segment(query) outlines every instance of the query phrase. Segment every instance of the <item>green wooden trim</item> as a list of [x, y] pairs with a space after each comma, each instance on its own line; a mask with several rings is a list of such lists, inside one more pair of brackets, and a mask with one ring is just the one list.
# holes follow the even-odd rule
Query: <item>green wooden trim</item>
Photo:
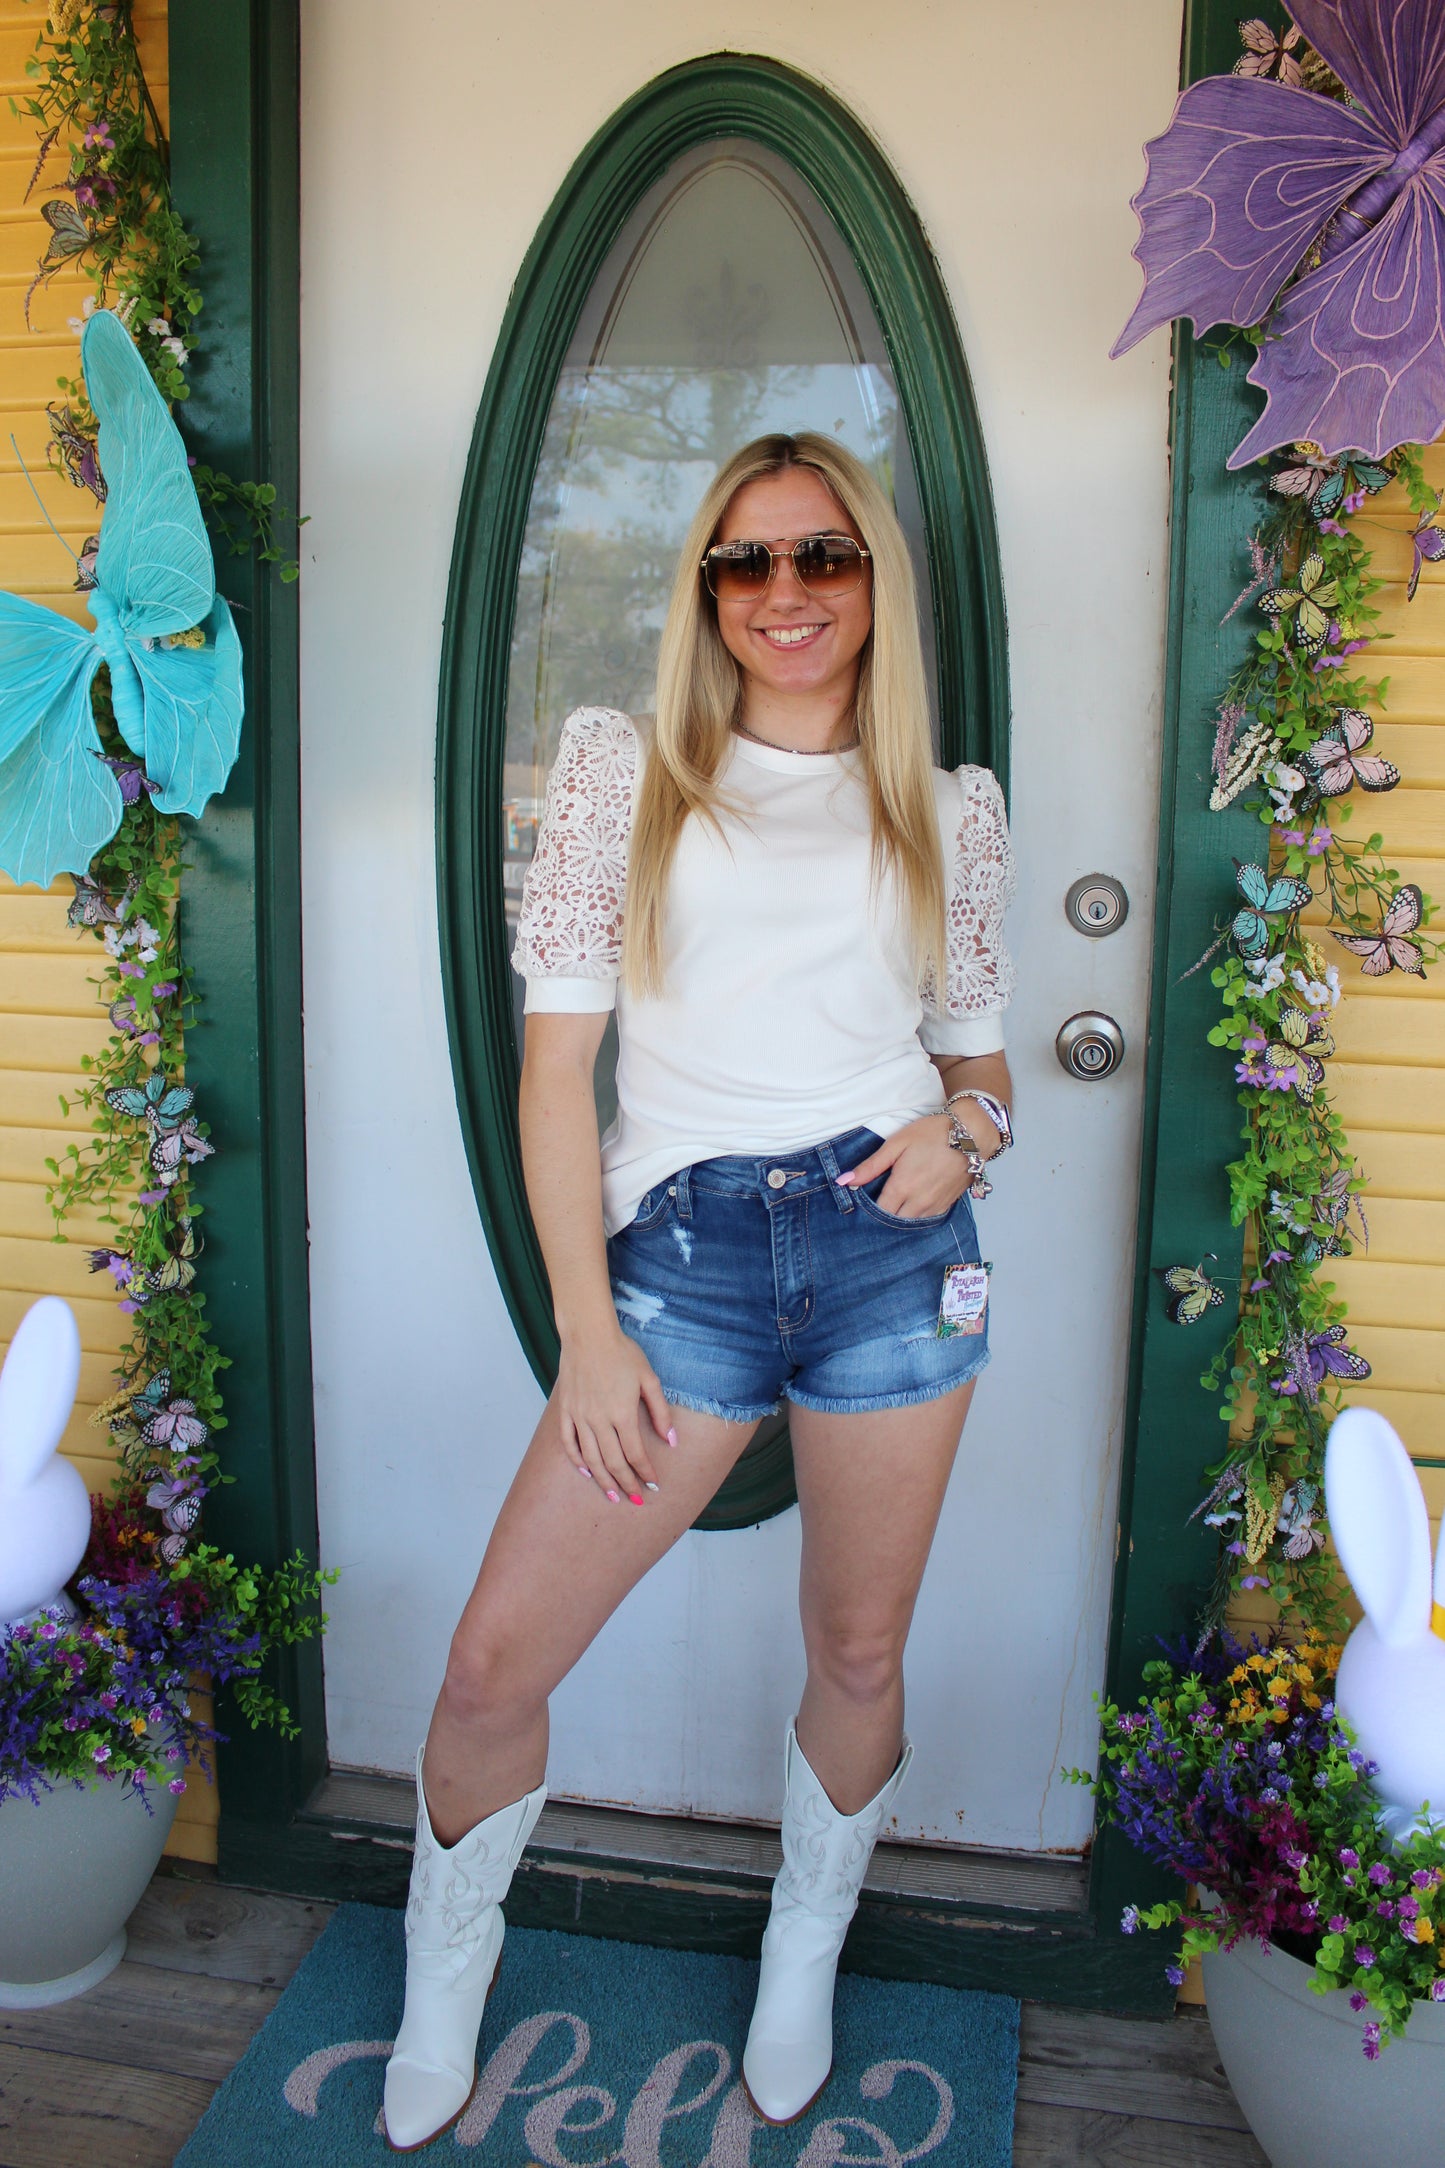
[[[948, 294], [917, 218], [881, 151], [847, 110], [817, 83], [769, 59], [721, 53], [679, 66], [646, 86], [606, 123], [572, 166], [525, 259], [495, 349], [463, 483], [447, 607], [439, 703], [437, 847], [443, 973], [454, 1075], [471, 1173], [500, 1284], [528, 1361], [546, 1390], [555, 1376], [558, 1350], [544, 1265], [525, 1206], [515, 1101], [517, 1064], [498, 832], [507, 672], [518, 566], [533, 478], [556, 381], [582, 305], [618, 232], [643, 195], [678, 156], [707, 139], [733, 134], [759, 142], [786, 159], [819, 196], [852, 251], [890, 348], [917, 470], [931, 567], [944, 761], [983, 760], [1007, 783], [1008, 684], [1002, 582], [982, 436]], [[701, 1525], [739, 1526], [791, 1500], [789, 1466], [777, 1454], [766, 1482], [760, 1465], [731, 1480]]]
[[[1181, 325], [1176, 327], [1171, 428], [1173, 486], [1157, 895], [1130, 1374], [1106, 1692], [1121, 1703], [1138, 1696], [1143, 1664], [1158, 1652], [1157, 1642], [1190, 1633], [1212, 1577], [1217, 1537], [1189, 1517], [1202, 1491], [1201, 1473], [1225, 1446], [1216, 1403], [1199, 1382], [1218, 1335], [1173, 1325], [1166, 1317], [1156, 1270], [1214, 1253], [1220, 1283], [1238, 1282], [1242, 1233], [1231, 1224], [1225, 1163], [1236, 1155], [1241, 1121], [1231, 1063], [1205, 1043], [1219, 1009], [1207, 968], [1186, 976], [1215, 939], [1215, 922], [1234, 892], [1233, 857], [1254, 855], [1260, 833], [1251, 815], [1209, 811], [1211, 723], [1221, 692], [1252, 637], [1247, 613], [1222, 623], [1244, 582], [1255, 511], [1250, 492], [1225, 470], [1225, 459], [1255, 418], [1261, 401], [1238, 364], [1226, 371]], [[1125, 1905], [1179, 1892], [1112, 1829], [1101, 1832], [1093, 1857], [1090, 1900], [1103, 1924]], [[1224, 0], [1187, 0], [1182, 81], [1228, 71], [1239, 51], [1235, 9]]]
[[[309, 1334], [301, 1006], [297, 593], [252, 559], [222, 558], [219, 581], [238, 612], [246, 663], [246, 723], [233, 779], [193, 829], [183, 901], [185, 946], [203, 1004], [203, 1024], [187, 1042], [188, 1071], [219, 1148], [204, 1177], [205, 1297], [217, 1340], [232, 1362], [223, 1379], [228, 1424], [218, 1443], [234, 1483], [217, 1491], [208, 1507], [208, 1534], [238, 1556], [271, 1565], [300, 1547], [314, 1558], [317, 1542]], [[206, 308], [191, 397], [179, 417], [192, 451], [239, 476], [269, 478], [292, 506], [298, 491], [299, 278], [298, 12], [293, 0], [170, 0], [172, 175], [178, 209], [200, 236]], [[232, 1816], [283, 1824], [312, 1789], [326, 1765], [320, 1650], [315, 1642], [285, 1653], [274, 1680], [303, 1727], [298, 1742], [251, 1732], [223, 1708], [231, 1743], [220, 1755], [222, 1864]]]

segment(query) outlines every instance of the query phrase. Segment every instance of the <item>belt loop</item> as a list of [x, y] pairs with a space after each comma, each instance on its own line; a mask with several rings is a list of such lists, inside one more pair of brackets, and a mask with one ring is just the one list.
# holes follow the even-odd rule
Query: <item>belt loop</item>
[[674, 1177], [674, 1185], [679, 1220], [685, 1222], [690, 1220], [692, 1216], [690, 1189], [690, 1166], [683, 1166]]
[[854, 1200], [849, 1189], [839, 1186], [839, 1168], [830, 1141], [824, 1141], [816, 1147], [818, 1156], [828, 1178], [830, 1190], [835, 1202], [842, 1213], [851, 1213], [854, 1208]]

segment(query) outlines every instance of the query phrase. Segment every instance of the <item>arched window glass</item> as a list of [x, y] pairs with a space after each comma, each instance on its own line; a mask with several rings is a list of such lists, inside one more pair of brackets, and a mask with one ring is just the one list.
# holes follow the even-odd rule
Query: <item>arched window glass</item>
[[[658, 641], [681, 542], [698, 502], [719, 464], [761, 432], [815, 430], [835, 437], [869, 465], [898, 504], [913, 547], [926, 628], [931, 632], [927, 560], [906, 427], [883, 336], [848, 249], [816, 196], [783, 160], [751, 141], [723, 138], [680, 157], [639, 203], [616, 241], [587, 297], [551, 402], [528, 513], [518, 582], [507, 691], [503, 792], [503, 873], [509, 930], [514, 925], [562, 721], [579, 704], [605, 704], [638, 715], [651, 711]], [[605, 1125], [615, 1110], [608, 1048], [598, 1064], [599, 1116]]]

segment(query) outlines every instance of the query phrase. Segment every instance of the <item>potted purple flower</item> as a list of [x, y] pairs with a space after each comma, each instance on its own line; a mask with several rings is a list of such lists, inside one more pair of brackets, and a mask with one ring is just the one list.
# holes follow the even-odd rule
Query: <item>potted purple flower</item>
[[190, 1692], [197, 1677], [229, 1685], [243, 1717], [289, 1729], [288, 1714], [259, 1675], [270, 1648], [318, 1631], [318, 1575], [297, 1559], [270, 1576], [243, 1567], [192, 1537], [194, 1510], [177, 1530], [176, 1497], [195, 1494], [179, 1464], [194, 1456], [167, 1449], [164, 1469], [151, 1465], [158, 1449], [142, 1437], [137, 1400], [174, 1412], [168, 1384], [122, 1393], [105, 1412], [113, 1427], [134, 1431], [142, 1467], [122, 1466], [110, 1499], [89, 1498], [77, 1473], [55, 1450], [71, 1410], [79, 1364], [79, 1336], [69, 1306], [53, 1297], [38, 1302], [21, 1322], [0, 1380], [0, 2007], [29, 2007], [67, 1999], [102, 1979], [125, 1951], [124, 1923], [156, 1867], [192, 1762], [209, 1774], [205, 1751], [218, 1734], [194, 1712]]
[[1310, 1630], [1240, 1644], [1225, 1634], [1145, 1667], [1146, 1694], [1132, 1711], [1101, 1705], [1101, 1766], [1090, 1782], [1107, 1814], [1139, 1851], [1180, 1878], [1181, 1896], [1124, 1913], [1125, 1933], [1183, 1927], [1167, 1976], [1178, 1985], [1191, 1958], [1202, 1958], [1209, 2017], [1231, 2086], [1274, 2168], [1305, 2168], [1370, 2154], [1396, 2168], [1438, 2168], [1445, 2079], [1445, 1826], [1428, 1822], [1398, 1840], [1382, 1825], [1369, 1764], [1335, 1707], [1333, 1687], [1341, 1651]]

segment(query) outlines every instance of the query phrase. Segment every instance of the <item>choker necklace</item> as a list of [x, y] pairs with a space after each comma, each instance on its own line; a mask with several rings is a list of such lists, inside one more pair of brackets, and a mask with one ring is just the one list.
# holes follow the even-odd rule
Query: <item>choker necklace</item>
[[822, 748], [797, 748], [786, 746], [760, 736], [740, 723], [735, 723], [731, 726], [735, 732], [754, 742], [772, 749], [810, 757], [825, 757], [856, 749], [859, 742], [856, 737], [846, 745]]

